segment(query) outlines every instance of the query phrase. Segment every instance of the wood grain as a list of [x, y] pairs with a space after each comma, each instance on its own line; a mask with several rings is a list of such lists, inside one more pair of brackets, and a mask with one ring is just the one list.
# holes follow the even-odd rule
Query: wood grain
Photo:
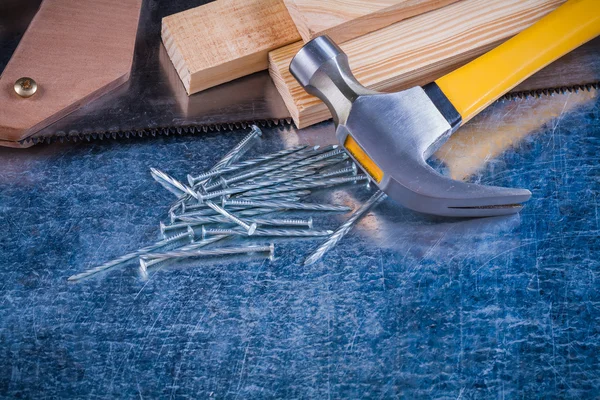
[[304, 41], [308, 42], [318, 36], [326, 34], [339, 44], [388, 26], [410, 17], [443, 7], [459, 0], [326, 0], [283, 0]]
[[282, 1], [278, 0], [220, 0], [166, 17], [162, 20], [162, 38], [168, 53], [188, 93], [192, 94], [203, 90], [268, 68], [268, 52], [302, 39], [301, 38]]
[[[438, 10], [414, 17], [340, 45], [348, 55], [353, 73], [362, 84], [372, 89], [382, 91], [396, 91], [433, 81], [494, 47], [528, 27], [562, 4], [565, 0], [464, 0]], [[329, 110], [320, 100], [306, 93], [289, 72], [289, 63], [302, 46], [302, 41], [269, 53], [270, 73], [297, 126], [303, 128], [331, 118]]]
[[[128, 80], [133, 60], [134, 48], [141, 4], [141, 0], [45, 0], [32, 21], [0, 78], [0, 145], [20, 147], [19, 141], [52, 123], [86, 103], [97, 98]], [[38, 91], [34, 96], [26, 99], [17, 96], [13, 89], [14, 82], [23, 76], [33, 78], [38, 84]]]

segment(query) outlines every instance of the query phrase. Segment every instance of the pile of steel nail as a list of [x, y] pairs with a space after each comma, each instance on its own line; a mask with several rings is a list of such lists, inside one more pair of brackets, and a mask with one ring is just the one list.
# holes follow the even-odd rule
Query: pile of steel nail
[[334, 145], [323, 147], [298, 146], [271, 154], [244, 161], [239, 161], [244, 155], [259, 139], [263, 132], [254, 125], [251, 132], [209, 171], [198, 176], [189, 176], [187, 185], [156, 169], [151, 170], [153, 178], [178, 198], [169, 211], [170, 221], [168, 225], [161, 223], [160, 228], [163, 240], [69, 278], [70, 281], [76, 281], [107, 270], [139, 258], [141, 272], [146, 275], [149, 268], [165, 262], [194, 258], [241, 255], [266, 255], [272, 259], [274, 255], [274, 243], [267, 246], [252, 245], [213, 248], [217, 242], [225, 243], [226, 239], [244, 237], [246, 241], [261, 240], [265, 238], [329, 238], [304, 261], [307, 266], [317, 261], [346, 235], [361, 217], [386, 196], [379, 190], [336, 231], [315, 229], [312, 218], [305, 219], [290, 217], [290, 213], [303, 211], [348, 213], [352, 209], [340, 205], [311, 203], [306, 200], [313, 190], [328, 190], [348, 183], [366, 182], [368, 187], [369, 177], [359, 173], [356, 165], [351, 162], [344, 150]]

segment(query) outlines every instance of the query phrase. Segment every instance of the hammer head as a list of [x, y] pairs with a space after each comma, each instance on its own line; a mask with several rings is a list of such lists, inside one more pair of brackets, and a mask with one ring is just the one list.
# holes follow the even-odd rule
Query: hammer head
[[522, 209], [522, 203], [530, 199], [531, 193], [527, 190], [485, 186], [452, 180], [439, 174], [425, 162], [449, 137], [460, 126], [460, 117], [446, 99], [436, 98], [439, 94], [434, 88], [425, 89], [418, 87], [395, 93], [381, 93], [366, 89], [352, 76], [347, 57], [339, 47], [326, 36], [321, 36], [306, 44], [293, 60], [290, 67], [291, 72], [305, 89], [325, 102], [332, 113], [336, 126], [336, 134], [339, 141], [352, 157], [388, 196], [409, 209], [428, 214], [456, 217], [481, 217], [514, 214]]

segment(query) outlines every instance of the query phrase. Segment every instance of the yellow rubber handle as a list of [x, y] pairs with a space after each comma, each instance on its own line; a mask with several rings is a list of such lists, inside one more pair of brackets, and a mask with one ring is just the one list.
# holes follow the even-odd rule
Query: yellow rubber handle
[[437, 80], [437, 84], [452, 103], [463, 118], [463, 123], [467, 122], [493, 102], [515, 87], [530, 76], [554, 61], [583, 44], [600, 35], [600, 0], [570, 0], [532, 26], [493, 50], [461, 68]]

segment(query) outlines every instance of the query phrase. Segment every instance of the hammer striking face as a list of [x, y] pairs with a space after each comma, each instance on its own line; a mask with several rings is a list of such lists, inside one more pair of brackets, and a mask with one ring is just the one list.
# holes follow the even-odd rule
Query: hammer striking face
[[[290, 71], [305, 89], [325, 102], [333, 115], [338, 140], [368, 175], [393, 199], [410, 209], [427, 214], [456, 217], [481, 217], [505, 215], [517, 213], [531, 196], [529, 190], [485, 186], [452, 180], [439, 174], [425, 162], [460, 126], [533, 73], [575, 48], [600, 34], [600, 3], [595, 0], [571, 0], [529, 29], [482, 57], [431, 84], [395, 93], [380, 93], [364, 88], [353, 76], [345, 53], [326, 36], [321, 36], [306, 44], [291, 62]], [[565, 20], [577, 20], [578, 24], [565, 28]], [[531, 56], [531, 46], [540, 47], [539, 53]]]

